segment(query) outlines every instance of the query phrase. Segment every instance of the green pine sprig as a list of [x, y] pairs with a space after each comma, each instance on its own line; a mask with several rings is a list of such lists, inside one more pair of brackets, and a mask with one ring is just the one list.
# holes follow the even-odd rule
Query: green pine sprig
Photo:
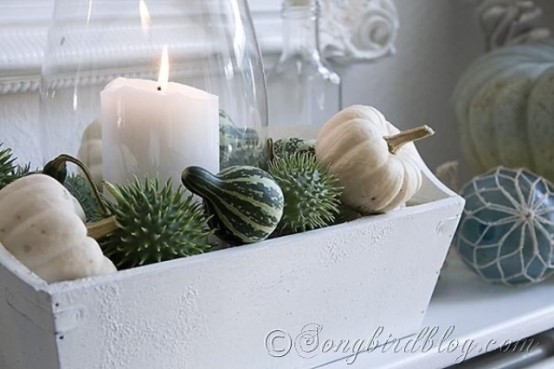
[[0, 190], [11, 183], [20, 178], [29, 174], [30, 172], [30, 166], [29, 164], [22, 166], [16, 164], [17, 159], [10, 148], [1, 149], [4, 144], [0, 143]]

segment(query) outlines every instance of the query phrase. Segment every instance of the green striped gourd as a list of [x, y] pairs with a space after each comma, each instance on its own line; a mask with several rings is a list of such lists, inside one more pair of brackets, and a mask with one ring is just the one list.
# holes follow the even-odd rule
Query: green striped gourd
[[214, 229], [217, 236], [230, 244], [237, 245], [257, 242], [265, 239], [272, 234], [282, 217], [284, 206], [284, 197], [281, 189], [271, 175], [259, 168], [248, 166], [233, 166], [222, 170], [219, 174], [215, 175], [200, 167], [189, 167], [182, 172], [182, 182], [187, 189], [204, 199], [204, 205], [211, 218], [210, 226]]
[[225, 111], [220, 110], [219, 115], [219, 125], [220, 145], [224, 146], [229, 145], [234, 147], [255, 146], [259, 144], [259, 137], [257, 131], [251, 128], [238, 128], [233, 121]]
[[306, 140], [299, 138], [293, 137], [288, 138], [279, 139], [274, 142], [273, 147], [273, 156], [276, 158], [280, 158], [286, 155], [294, 154], [299, 153], [306, 153], [311, 154], [315, 156], [315, 140]]
[[258, 166], [259, 162], [263, 160], [264, 148], [260, 143], [258, 132], [252, 128], [242, 127], [237, 127], [229, 115], [224, 111], [220, 109], [219, 116], [219, 129], [220, 151], [220, 166], [224, 168], [236, 165], [253, 165]]

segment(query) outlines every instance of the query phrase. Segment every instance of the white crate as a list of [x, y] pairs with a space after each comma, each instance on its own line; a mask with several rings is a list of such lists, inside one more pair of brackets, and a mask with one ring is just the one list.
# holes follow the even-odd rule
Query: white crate
[[[49, 285], [31, 273], [5, 251], [0, 252], [0, 369], [230, 369], [309, 368], [348, 355], [342, 352], [322, 353], [325, 340], [368, 339], [382, 326], [384, 330], [382, 338], [391, 335], [401, 337], [416, 333], [420, 326], [463, 207], [463, 200], [443, 186], [425, 169], [425, 181], [414, 205], [397, 211], [311, 232], [124, 271], [109, 275]], [[308, 345], [299, 334], [310, 322], [320, 325], [317, 348], [312, 352], [296, 353], [294, 341]], [[267, 343], [273, 343], [278, 351], [290, 348], [288, 355], [268, 352]], [[290, 336], [279, 334], [267, 338], [269, 334], [277, 330], [287, 332]]]

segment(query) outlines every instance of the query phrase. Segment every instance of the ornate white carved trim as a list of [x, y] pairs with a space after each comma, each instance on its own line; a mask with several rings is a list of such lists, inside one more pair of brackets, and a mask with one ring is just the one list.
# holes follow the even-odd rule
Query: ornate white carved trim
[[399, 18], [397, 10], [392, 0], [321, 0], [321, 7], [322, 16], [320, 22], [321, 43], [324, 56], [340, 62], [349, 62], [372, 61], [380, 59], [395, 53], [395, 44], [399, 27]]
[[550, 36], [550, 31], [546, 28], [539, 27], [539, 21], [543, 14], [543, 10], [532, 0], [484, 0], [477, 9], [479, 16], [479, 20], [487, 38], [487, 46], [489, 50], [507, 45], [525, 43], [546, 38]]

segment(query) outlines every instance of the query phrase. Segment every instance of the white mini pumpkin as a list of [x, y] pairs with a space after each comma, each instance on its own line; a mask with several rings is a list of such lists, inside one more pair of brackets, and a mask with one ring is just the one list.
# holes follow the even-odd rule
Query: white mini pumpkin
[[34, 174], [17, 180], [0, 191], [0, 243], [23, 264], [36, 274], [49, 283], [108, 273], [117, 271], [112, 262], [104, 256], [97, 242], [88, 236], [86, 227], [81, 217], [83, 212], [77, 201], [59, 182], [48, 176], [41, 174]]
[[320, 163], [329, 167], [330, 172], [336, 176], [344, 189], [342, 200], [346, 205], [363, 214], [387, 212], [403, 205], [416, 194], [422, 183], [419, 154], [411, 141], [433, 134], [431, 129], [424, 127], [399, 135], [400, 131], [385, 119], [382, 113], [373, 107], [356, 105], [345, 109], [334, 116], [320, 130], [316, 142], [316, 156]]
[[552, 181], [554, 180], [554, 128], [554, 39], [531, 44], [511, 46], [498, 49], [481, 57], [461, 77], [453, 96], [462, 149], [465, 157], [477, 174], [501, 165], [514, 168], [524, 167]]

